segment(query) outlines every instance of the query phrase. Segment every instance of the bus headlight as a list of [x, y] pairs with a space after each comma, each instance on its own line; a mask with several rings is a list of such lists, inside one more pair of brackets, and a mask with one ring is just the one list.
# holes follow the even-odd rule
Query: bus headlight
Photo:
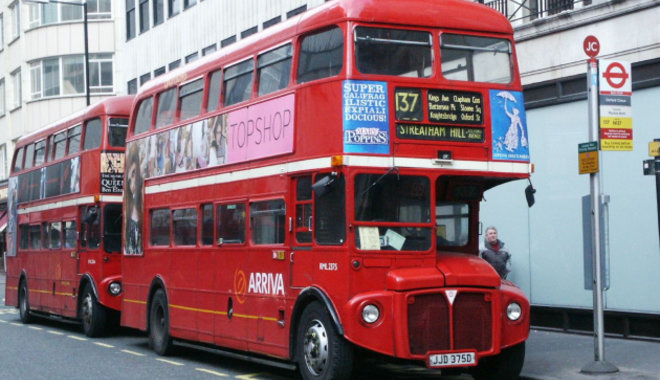
[[378, 320], [380, 316], [380, 312], [377, 306], [372, 304], [367, 304], [362, 310], [362, 317], [365, 323], [372, 324], [374, 323]]
[[109, 293], [114, 296], [116, 296], [120, 294], [122, 290], [122, 287], [120, 282], [111, 282], [108, 288]]
[[521, 306], [517, 303], [515, 302], [511, 302], [507, 307], [507, 317], [512, 321], [517, 321], [522, 315], [522, 310]]

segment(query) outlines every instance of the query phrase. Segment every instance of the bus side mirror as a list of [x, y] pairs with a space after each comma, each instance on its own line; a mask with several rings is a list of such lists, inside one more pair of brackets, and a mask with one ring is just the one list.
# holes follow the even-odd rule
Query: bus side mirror
[[320, 197], [321, 196], [325, 194], [329, 189], [328, 188], [334, 181], [334, 177], [329, 175], [322, 178], [316, 182], [312, 185], [312, 189], [316, 195]]
[[529, 207], [531, 208], [534, 204], [535, 203], [535, 199], [534, 195], [536, 191], [530, 181], [530, 184], [526, 187], [525, 192], [525, 194], [528, 206]]

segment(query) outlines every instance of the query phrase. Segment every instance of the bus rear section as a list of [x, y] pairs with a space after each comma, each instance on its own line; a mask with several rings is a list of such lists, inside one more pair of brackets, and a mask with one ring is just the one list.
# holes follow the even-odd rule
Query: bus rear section
[[60, 317], [80, 321], [87, 336], [103, 335], [109, 325], [117, 323], [121, 304], [121, 241], [123, 170], [125, 139], [132, 96], [106, 99], [77, 113], [43, 128], [19, 140], [16, 147], [9, 181], [7, 279], [5, 303], [19, 308], [21, 320], [25, 323], [33, 322], [35, 316]]

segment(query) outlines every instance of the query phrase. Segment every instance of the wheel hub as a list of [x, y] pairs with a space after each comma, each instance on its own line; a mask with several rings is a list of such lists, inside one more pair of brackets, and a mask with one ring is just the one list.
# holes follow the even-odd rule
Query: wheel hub
[[322, 323], [317, 320], [313, 320], [307, 330], [304, 339], [304, 356], [306, 365], [310, 372], [317, 376], [323, 373], [328, 363], [328, 338], [326, 330]]

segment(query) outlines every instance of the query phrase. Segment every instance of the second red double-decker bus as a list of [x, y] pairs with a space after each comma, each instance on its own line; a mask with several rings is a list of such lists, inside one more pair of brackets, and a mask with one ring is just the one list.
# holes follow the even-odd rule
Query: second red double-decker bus
[[352, 372], [356, 348], [422, 363], [431, 368], [464, 368], [479, 378], [512, 379], [521, 371], [529, 328], [529, 303], [520, 289], [499, 276], [478, 254], [479, 203], [485, 190], [512, 180], [529, 178], [530, 169], [526, 122], [511, 25], [499, 12], [467, 1], [334, 0], [144, 85], [137, 96], [130, 121], [126, 165], [122, 325], [148, 331], [150, 344], [159, 354], [169, 353], [173, 339], [204, 343], [296, 362], [304, 379], [345, 379]]
[[54, 123], [20, 139], [16, 145], [9, 185], [8, 209], [9, 213], [6, 279], [6, 304], [19, 307], [21, 321], [28, 323], [34, 315], [58, 316], [82, 321], [84, 332], [89, 336], [97, 336], [103, 333], [111, 319], [117, 320], [121, 304], [121, 241], [123, 170], [126, 132], [133, 96], [125, 96], [106, 99], [76, 114]]

